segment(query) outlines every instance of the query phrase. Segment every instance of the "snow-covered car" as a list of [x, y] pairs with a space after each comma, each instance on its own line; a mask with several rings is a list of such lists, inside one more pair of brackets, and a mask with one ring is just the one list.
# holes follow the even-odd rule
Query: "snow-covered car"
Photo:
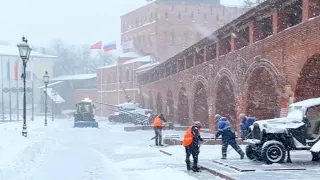
[[312, 156], [312, 160], [316, 161], [320, 160], [319, 152], [320, 152], [320, 111], [320, 98], [313, 98], [291, 104], [289, 107], [287, 116], [283, 118], [279, 118], [266, 120], [261, 120], [254, 123], [250, 128], [250, 137], [244, 142], [247, 142], [246, 152], [248, 159], [263, 161], [268, 164], [273, 163], [283, 163], [287, 154], [287, 162], [291, 162], [290, 153], [291, 150], [310, 150]]

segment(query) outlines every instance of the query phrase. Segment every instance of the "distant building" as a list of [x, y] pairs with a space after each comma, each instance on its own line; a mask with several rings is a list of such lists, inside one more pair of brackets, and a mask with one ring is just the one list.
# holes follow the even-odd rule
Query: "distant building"
[[[59, 102], [59, 106], [57, 107], [63, 111], [75, 110], [75, 104], [79, 102], [85, 98], [89, 98], [95, 101], [97, 97], [96, 90], [96, 75], [95, 73], [93, 74], [84, 74], [66, 75], [55, 77], [51, 79], [49, 85], [48, 83], [48, 88], [53, 89], [57, 92], [61, 98], [59, 99], [63, 102]], [[51, 103], [51, 95], [49, 91], [48, 93], [49, 99]], [[44, 96], [42, 96], [42, 105], [44, 102]], [[41, 108], [41, 112], [43, 112], [44, 108]], [[44, 86], [38, 88], [43, 89], [44, 89]], [[51, 107], [49, 104], [49, 109], [51, 109]]]
[[[11, 98], [11, 106], [12, 114], [16, 115], [16, 110], [18, 107], [22, 113], [22, 109], [23, 83], [21, 76], [22, 72], [22, 61], [19, 54], [19, 50], [17, 46], [5, 45], [0, 45], [0, 67], [1, 89], [4, 93], [4, 97], [0, 96], [1, 101], [4, 101], [4, 109], [6, 113], [9, 113], [9, 101]], [[53, 70], [53, 65], [58, 58], [55, 56], [45, 54], [34, 51], [31, 51], [30, 57], [27, 66], [26, 73], [27, 79], [26, 83], [27, 89], [27, 104], [29, 108], [32, 101], [32, 86], [33, 84], [34, 102], [37, 105], [40, 101], [40, 96], [39, 96], [42, 92], [38, 87], [43, 85], [43, 76], [46, 70], [50, 76], [52, 76]], [[15, 80], [15, 65], [16, 61], [18, 70], [17, 75], [17, 80]], [[21, 112], [18, 116], [22, 116]], [[0, 102], [0, 106], [2, 105]], [[2, 110], [0, 107], [0, 111]]]
[[200, 40], [244, 13], [249, 9], [241, 7], [232, 7], [221, 5], [219, 0], [157, 0], [126, 14], [121, 17], [121, 43], [125, 53], [132, 51], [144, 55], [151, 54], [155, 56], [158, 61], [163, 61], [175, 55]]
[[[97, 74], [97, 101], [113, 105], [116, 105], [121, 103], [128, 102], [127, 95], [133, 103], [139, 101], [139, 90], [135, 73], [135, 69], [143, 66], [149, 63], [155, 62], [154, 57], [149, 55], [141, 56], [136, 53], [132, 52], [128, 52], [121, 55], [117, 60], [117, 64], [108, 65], [108, 66], [101, 67], [96, 70]], [[113, 112], [114, 108], [108, 106], [96, 104], [98, 108], [97, 115], [106, 116]]]

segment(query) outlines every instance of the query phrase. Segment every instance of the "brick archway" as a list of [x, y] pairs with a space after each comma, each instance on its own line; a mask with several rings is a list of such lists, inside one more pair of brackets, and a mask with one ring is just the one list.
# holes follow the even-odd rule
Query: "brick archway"
[[260, 61], [257, 61], [251, 64], [246, 73], [246, 76], [244, 80], [245, 87], [244, 91], [246, 94], [247, 103], [247, 107], [246, 111], [248, 116], [253, 116], [260, 120], [263, 119], [268, 119], [278, 117], [280, 116], [279, 105], [279, 84], [277, 78], [279, 73], [275, 67], [272, 63], [265, 59]]
[[166, 114], [167, 118], [169, 121], [173, 121], [174, 117], [174, 102], [173, 95], [171, 90], [169, 90], [167, 91], [166, 104]]
[[189, 107], [187, 95], [186, 89], [184, 87], [180, 89], [178, 100], [177, 117], [178, 117], [177, 120], [178, 121], [177, 123], [181, 125], [189, 125]]
[[154, 109], [153, 106], [153, 98], [151, 90], [150, 89], [148, 93], [149, 99], [148, 104], [148, 108], [152, 110]]
[[159, 92], [157, 96], [156, 103], [156, 108], [157, 114], [162, 113], [163, 113], [163, 105], [161, 93]]
[[299, 75], [295, 91], [295, 95], [296, 101], [299, 101], [307, 99], [312, 98], [320, 97], [320, 54], [316, 54], [307, 60], [307, 61], [304, 65]]
[[195, 86], [194, 98], [193, 115], [193, 121], [200, 121], [204, 127], [208, 128], [209, 126], [209, 118], [208, 100], [207, 92], [204, 84], [200, 81], [198, 81]]
[[230, 78], [230, 77], [226, 75], [222, 75], [219, 80], [216, 84], [216, 89], [215, 108], [216, 114], [220, 114], [220, 115], [228, 118], [232, 124], [233, 129], [236, 130], [237, 124], [236, 118], [237, 114], [236, 107], [235, 90], [235, 86], [233, 82]]
[[269, 71], [264, 67], [259, 67], [252, 71], [250, 78], [247, 81], [247, 113], [249, 116], [253, 116], [260, 120], [261, 119], [269, 119], [274, 118], [279, 116], [279, 105], [277, 89], [277, 85], [273, 79], [273, 78]]

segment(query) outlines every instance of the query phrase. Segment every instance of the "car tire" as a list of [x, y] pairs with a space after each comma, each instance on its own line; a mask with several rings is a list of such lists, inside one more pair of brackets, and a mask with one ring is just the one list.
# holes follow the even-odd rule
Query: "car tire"
[[276, 163], [283, 163], [285, 159], [286, 155], [286, 150], [283, 144], [284, 143], [282, 143], [278, 141], [267, 141], [263, 146], [261, 151], [262, 159], [265, 163], [269, 164]]
[[255, 158], [255, 151], [253, 149], [253, 145], [247, 145], [245, 150], [246, 152], [246, 156], [249, 158], [247, 159], [254, 160]]

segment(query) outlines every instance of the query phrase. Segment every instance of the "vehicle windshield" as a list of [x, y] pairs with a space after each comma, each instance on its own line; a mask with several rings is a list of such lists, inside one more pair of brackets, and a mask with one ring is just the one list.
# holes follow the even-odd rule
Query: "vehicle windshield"
[[79, 104], [78, 109], [79, 112], [84, 113], [88, 113], [92, 112], [91, 105], [89, 104]]
[[299, 106], [295, 107], [296, 106], [291, 106], [290, 108], [289, 106], [289, 110], [287, 116], [289, 118], [291, 118], [302, 119], [304, 114], [304, 110], [303, 107]]

